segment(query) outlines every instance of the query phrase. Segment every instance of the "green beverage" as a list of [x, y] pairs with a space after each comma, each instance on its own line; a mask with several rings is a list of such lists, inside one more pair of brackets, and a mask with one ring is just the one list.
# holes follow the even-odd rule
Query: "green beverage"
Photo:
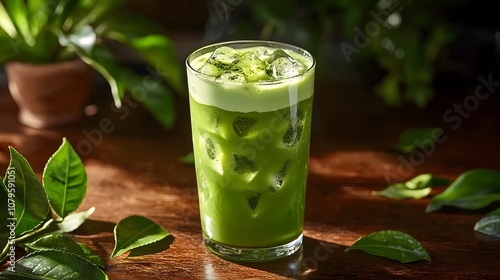
[[237, 41], [208, 46], [194, 52], [187, 60], [189, 93], [193, 141], [201, 220], [205, 245], [214, 253], [225, 258], [242, 261], [266, 261], [288, 256], [300, 248], [302, 241], [302, 236], [307, 168], [314, 82], [314, 61], [311, 55], [302, 49], [287, 44], [259, 41]]

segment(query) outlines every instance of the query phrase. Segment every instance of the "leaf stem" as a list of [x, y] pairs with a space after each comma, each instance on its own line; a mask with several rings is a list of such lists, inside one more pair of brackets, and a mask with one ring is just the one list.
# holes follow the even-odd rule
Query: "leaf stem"
[[29, 232], [24, 235], [19, 237], [14, 240], [17, 242], [18, 242], [22, 241], [39, 233], [48, 228], [54, 221], [54, 219], [50, 219], [41, 227], [35, 230]]
[[7, 255], [8, 251], [10, 247], [8, 241], [5, 247], [0, 254], [0, 263], [3, 263], [4, 260]]

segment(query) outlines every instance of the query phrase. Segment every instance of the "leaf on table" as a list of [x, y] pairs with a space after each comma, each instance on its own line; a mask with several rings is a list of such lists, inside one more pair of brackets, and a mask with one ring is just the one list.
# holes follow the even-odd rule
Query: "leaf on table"
[[439, 178], [434, 176], [431, 174], [422, 174], [417, 176], [412, 179], [408, 180], [405, 184], [409, 189], [422, 189], [432, 187], [444, 186], [450, 184], [449, 180], [443, 178]]
[[147, 245], [135, 248], [130, 250], [128, 257], [133, 257], [147, 255], [159, 253], [164, 251], [170, 248], [170, 246], [174, 241], [175, 238], [171, 235], [168, 235], [168, 236], [162, 239]]
[[431, 259], [427, 252], [418, 241], [411, 236], [401, 231], [389, 230], [385, 230], [381, 231], [375, 232], [363, 237], [359, 238], [353, 245], [345, 249], [345, 253], [351, 250], [360, 250], [373, 255], [380, 256], [399, 261], [402, 263], [407, 263], [422, 260], [431, 261]]
[[88, 210], [83, 212], [72, 213], [67, 216], [59, 223], [57, 225], [60, 230], [65, 233], [74, 231], [75, 230], [81, 226], [88, 218], [88, 217], [94, 213], [95, 209], [96, 208], [92, 207]]
[[496, 201], [500, 201], [500, 172], [486, 169], [474, 169], [463, 173], [445, 190], [441, 193], [433, 197], [426, 209], [427, 214], [428, 213], [439, 210], [444, 206], [451, 206], [469, 210], [476, 210], [487, 206]]
[[9, 146], [11, 158], [7, 173], [13, 172], [15, 177], [14, 183], [15, 187], [15, 211], [16, 223], [17, 221], [15, 232], [17, 237], [32, 230], [42, 224], [47, 216], [50, 212], [50, 206], [48, 198], [42, 185], [26, 159], [13, 148]]
[[54, 250], [47, 250], [45, 251], [39, 251], [31, 253], [20, 259], [16, 263], [14, 272], [7, 270], [0, 273], [0, 279], [15, 279], [19, 280], [26, 279], [54, 280], [67, 279], [84, 280], [88, 279], [97, 280], [107, 280], [108, 278], [106, 274], [96, 265], [84, 258], [75, 254], [67, 252]]
[[399, 183], [395, 183], [380, 191], [376, 191], [372, 192], [372, 195], [379, 195], [398, 200], [411, 198], [415, 199], [419, 199], [423, 198], [427, 196], [431, 193], [433, 187], [446, 185], [450, 182], [448, 180], [435, 177], [430, 174], [421, 174], [408, 181]]
[[113, 258], [118, 256], [129, 250], [154, 243], [154, 242], [159, 241], [170, 235], [164, 228], [149, 219], [142, 216], [134, 215], [121, 220], [114, 228], [115, 246], [111, 256]]
[[474, 229], [475, 231], [480, 232], [487, 235], [496, 237], [500, 237], [500, 208], [497, 209], [489, 213], [475, 224]]
[[52, 250], [62, 251], [75, 254], [86, 259], [91, 262], [100, 267], [104, 268], [104, 264], [101, 258], [96, 254], [86, 245], [75, 241], [69, 238], [62, 235], [56, 234], [48, 234], [32, 242], [23, 244], [23, 246], [28, 253], [39, 251], [43, 251]]
[[408, 199], [412, 198], [413, 199], [419, 199], [423, 198], [427, 196], [432, 192], [432, 188], [412, 189], [408, 188], [405, 183], [395, 183], [380, 191], [376, 191], [372, 192], [372, 195], [378, 195], [397, 200]]
[[87, 175], [85, 171], [83, 163], [78, 155], [66, 138], [63, 138], [62, 144], [59, 148], [48, 161], [43, 172], [43, 184], [49, 198], [53, 210], [60, 218], [64, 218], [78, 209], [86, 194], [87, 188]]
[[432, 145], [435, 145], [434, 140], [434, 132], [435, 128], [410, 128], [412, 129], [407, 129], [402, 132], [399, 137], [399, 140], [397, 148], [402, 152], [406, 153], [410, 153], [415, 150], [420, 148], [424, 148], [428, 142], [432, 142]]

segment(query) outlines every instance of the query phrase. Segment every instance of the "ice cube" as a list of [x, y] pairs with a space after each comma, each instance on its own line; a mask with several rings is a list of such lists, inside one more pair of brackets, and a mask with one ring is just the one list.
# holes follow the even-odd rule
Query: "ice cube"
[[221, 76], [220, 74], [219, 80], [223, 82], [241, 82], [239, 83], [246, 81], [246, 77], [241, 73], [235, 72], [224, 72]]
[[275, 79], [279, 79], [291, 77], [299, 75], [303, 70], [303, 66], [284, 51], [281, 49], [277, 49], [267, 60], [268, 66], [266, 70], [267, 74], [271, 76]]
[[269, 48], [265, 47], [259, 47], [253, 50], [253, 51], [257, 56], [260, 60], [265, 61], [271, 54], [271, 52]]
[[254, 162], [247, 157], [246, 156], [242, 156], [235, 154], [233, 154], [234, 160], [234, 171], [239, 174], [245, 174], [253, 171], [254, 169]]
[[198, 189], [201, 196], [201, 198], [200, 196], [201, 202], [205, 202], [209, 200], [210, 196], [210, 192], [207, 180], [203, 174], [200, 174], [199, 188]]
[[253, 126], [254, 126], [258, 119], [246, 117], [237, 117], [234, 121], [232, 126], [236, 134], [240, 137], [245, 137]]
[[289, 158], [283, 165], [281, 169], [274, 174], [273, 178], [273, 182], [269, 187], [269, 191], [272, 193], [277, 192], [275, 191], [281, 188], [285, 180], [289, 166], [291, 162], [291, 161]]
[[272, 53], [269, 57], [266, 62], [269, 64], [270, 64], [279, 58], [285, 58], [289, 60], [289, 61], [293, 63], [293, 62], [297, 63], [294, 59], [283, 50], [282, 49], [278, 49]]
[[233, 67], [231, 68], [233, 71], [237, 71], [241, 73], [245, 76], [248, 81], [253, 81], [264, 80], [268, 79], [268, 75], [266, 73], [266, 64], [261, 60], [259, 58], [255, 53], [251, 52], [245, 52], [238, 57], [232, 64]]
[[230, 64], [235, 61], [238, 57], [238, 52], [235, 50], [229, 47], [224, 46], [219, 48], [215, 50], [207, 61], [208, 62], [213, 64], [217, 66], [218, 63], [226, 64]]
[[283, 134], [282, 142], [285, 146], [290, 147], [296, 146], [300, 141], [302, 135], [303, 127], [300, 123], [296, 125], [290, 124], [290, 125], [284, 135]]
[[224, 73], [231, 67], [231, 63], [238, 57], [238, 53], [234, 49], [227, 47], [223, 47], [216, 49], [200, 68], [199, 71], [204, 74], [215, 77], [220, 77]]
[[202, 66], [198, 71], [201, 73], [209, 76], [216, 77], [220, 76], [222, 74], [222, 70], [213, 64], [209, 62], [205, 62]]
[[210, 138], [206, 138], [205, 141], [205, 146], [207, 154], [207, 155], [210, 159], [214, 160], [216, 156], [216, 152], [214, 143], [213, 142]]
[[251, 209], [255, 211], [259, 202], [261, 195], [260, 193], [256, 193], [248, 199], [248, 203]]

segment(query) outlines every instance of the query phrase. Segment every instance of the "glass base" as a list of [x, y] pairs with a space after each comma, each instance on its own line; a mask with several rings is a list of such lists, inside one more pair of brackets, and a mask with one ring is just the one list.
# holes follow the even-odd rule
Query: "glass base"
[[278, 246], [270, 247], [257, 248], [235, 247], [230, 246], [211, 240], [207, 236], [203, 235], [203, 241], [208, 250], [220, 257], [228, 260], [240, 262], [265, 262], [280, 259], [291, 255], [297, 251], [301, 247], [303, 239], [303, 234], [300, 234], [300, 236], [294, 240], [286, 244]]

